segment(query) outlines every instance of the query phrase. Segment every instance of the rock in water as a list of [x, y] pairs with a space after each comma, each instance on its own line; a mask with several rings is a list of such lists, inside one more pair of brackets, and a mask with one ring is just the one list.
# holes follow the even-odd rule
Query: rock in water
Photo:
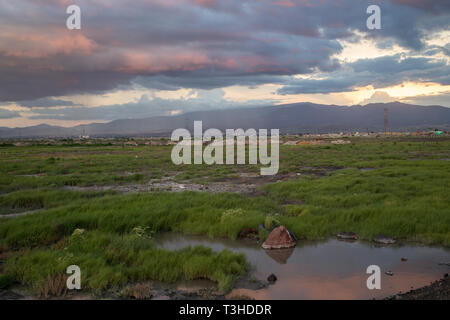
[[373, 240], [374, 242], [382, 244], [394, 244], [395, 242], [395, 240], [391, 238], [387, 237], [383, 235], [378, 235], [373, 238]]
[[293, 237], [289, 231], [285, 226], [281, 226], [272, 230], [268, 237], [262, 245], [262, 248], [267, 249], [274, 249], [289, 248], [293, 247], [297, 244], [296, 243]]
[[257, 238], [258, 234], [258, 230], [254, 228], [244, 228], [239, 234], [239, 238]]
[[294, 251], [295, 249], [292, 247], [293, 248], [275, 249], [269, 250], [265, 250], [265, 252], [267, 255], [278, 263], [281, 264], [286, 264], [288, 260]]
[[356, 234], [352, 232], [341, 232], [337, 234], [337, 238], [343, 240], [356, 240], [358, 239]]
[[268, 282], [274, 283], [273, 282], [277, 281], [277, 277], [273, 274], [272, 274], [267, 278]]

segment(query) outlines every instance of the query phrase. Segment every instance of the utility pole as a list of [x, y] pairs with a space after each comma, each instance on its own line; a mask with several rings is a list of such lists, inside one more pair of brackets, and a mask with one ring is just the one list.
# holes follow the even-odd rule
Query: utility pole
[[187, 116], [185, 119], [185, 124], [186, 128], [190, 133], [189, 126], [189, 120]]
[[384, 131], [386, 135], [388, 131], [389, 122], [388, 121], [388, 109], [386, 108], [384, 108]]

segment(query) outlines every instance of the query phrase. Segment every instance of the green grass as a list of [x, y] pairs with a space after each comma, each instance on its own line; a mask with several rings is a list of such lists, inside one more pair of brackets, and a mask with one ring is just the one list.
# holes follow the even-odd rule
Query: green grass
[[47, 278], [66, 273], [68, 265], [75, 265], [80, 266], [83, 288], [99, 294], [106, 289], [122, 287], [129, 283], [144, 281], [155, 280], [171, 283], [181, 280], [208, 279], [217, 282], [222, 291], [230, 290], [236, 277], [246, 271], [248, 267], [244, 255], [234, 254], [227, 250], [215, 254], [211, 249], [203, 247], [189, 247], [175, 251], [168, 251], [155, 248], [150, 241], [131, 235], [116, 235], [93, 230], [80, 236], [69, 237], [52, 248], [28, 251], [26, 255], [15, 255], [6, 262], [5, 270], [7, 275], [37, 291], [44, 285]]
[[[169, 231], [193, 234], [201, 234], [213, 237], [228, 237], [234, 239], [243, 228], [248, 226], [255, 227], [264, 220], [265, 215], [278, 209], [277, 204], [269, 199], [261, 198], [254, 198], [248, 199], [239, 195], [227, 193], [214, 195], [206, 193], [185, 192], [181, 193], [153, 193], [107, 196], [70, 204], [17, 219], [3, 221], [0, 225], [0, 242], [12, 246], [31, 247], [52, 243], [70, 235], [77, 228], [120, 234], [128, 233], [138, 226], [144, 226], [155, 232], [165, 232]], [[228, 209], [238, 208], [242, 209], [242, 214], [223, 219]]]
[[298, 236], [310, 239], [325, 238], [345, 230], [356, 232], [364, 239], [370, 239], [375, 235], [381, 233], [396, 238], [450, 246], [450, 199], [448, 191], [450, 187], [450, 171], [442, 170], [441, 164], [435, 161], [385, 168], [364, 172], [354, 169], [347, 169], [334, 172], [322, 178], [309, 177], [290, 182], [277, 183], [264, 187], [270, 197], [279, 203], [302, 200], [304, 205], [284, 208], [286, 213], [281, 222], [290, 227]]
[[81, 200], [81, 202], [92, 198], [115, 194], [115, 191], [99, 192], [81, 192], [65, 190], [38, 189], [36, 190], [26, 190], [9, 193], [4, 195], [0, 195], [0, 214], [10, 214], [42, 209], [46, 209], [61, 206], [67, 204], [68, 200], [73, 203]]

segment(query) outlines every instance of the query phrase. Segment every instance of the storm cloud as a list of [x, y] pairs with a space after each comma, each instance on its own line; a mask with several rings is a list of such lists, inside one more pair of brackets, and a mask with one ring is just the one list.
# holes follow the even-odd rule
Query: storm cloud
[[[67, 30], [65, 26], [65, 9], [72, 1], [58, 0], [44, 1], [18, 0], [14, 1], [0, 0], [0, 101], [27, 100], [81, 93], [98, 93], [113, 89], [120, 85], [128, 85], [133, 81], [149, 88], [160, 89], [195, 88], [208, 89], [239, 84], [249, 86], [266, 83], [283, 83], [286, 76], [318, 72], [332, 72], [342, 67], [335, 57], [343, 49], [337, 40], [350, 38], [356, 30], [364, 33], [364, 37], [379, 39], [390, 39], [399, 45], [418, 50], [422, 49], [424, 31], [445, 30], [450, 24], [448, 1], [389, 0], [385, 1], [321, 0], [248, 1], [244, 0], [145, 0], [73, 1], [82, 8], [82, 30]], [[376, 32], [366, 32], [366, 7], [374, 2], [381, 6], [383, 15], [383, 29]], [[350, 87], [344, 83], [336, 84], [331, 81], [329, 86], [338, 90]], [[308, 93], [319, 89], [307, 89]], [[288, 87], [284, 92], [292, 91]]]

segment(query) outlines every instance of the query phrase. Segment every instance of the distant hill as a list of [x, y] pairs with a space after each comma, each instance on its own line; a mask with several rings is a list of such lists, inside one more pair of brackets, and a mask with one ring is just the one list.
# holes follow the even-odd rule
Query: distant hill
[[75, 137], [84, 134], [94, 137], [131, 136], [168, 136], [175, 128], [186, 128], [187, 124], [192, 131], [194, 120], [203, 120], [203, 130], [210, 128], [217, 128], [221, 130], [241, 128], [245, 129], [250, 128], [279, 128], [281, 133], [318, 133], [348, 131], [381, 131], [384, 127], [384, 108], [388, 109], [390, 130], [399, 131], [410, 131], [437, 127], [446, 130], [450, 130], [450, 108], [438, 106], [419, 106], [395, 102], [384, 104], [374, 104], [350, 106], [322, 105], [310, 103], [301, 103], [281, 105], [266, 107], [203, 111], [194, 112], [173, 116], [166, 116], [138, 119], [117, 120], [107, 123], [96, 123], [68, 128], [46, 125], [42, 125], [23, 128], [0, 128], [0, 138], [33, 137], [37, 138], [52, 137]]

